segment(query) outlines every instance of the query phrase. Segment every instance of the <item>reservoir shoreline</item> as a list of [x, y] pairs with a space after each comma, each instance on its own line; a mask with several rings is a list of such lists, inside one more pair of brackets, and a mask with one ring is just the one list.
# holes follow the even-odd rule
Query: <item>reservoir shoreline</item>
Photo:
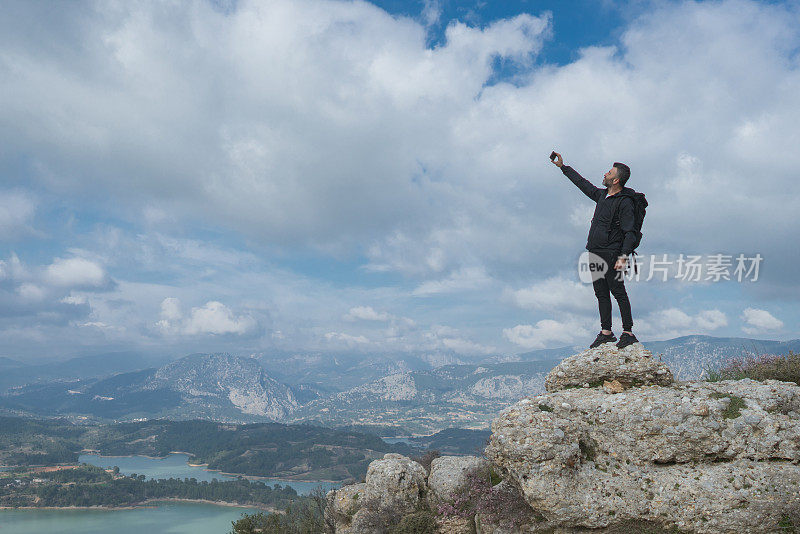
[[[258, 475], [249, 475], [238, 473], [230, 473], [215, 469], [208, 468], [209, 463], [192, 463], [187, 458], [187, 465], [194, 467], [203, 467], [205, 471], [233, 477], [240, 477], [253, 480], [280, 480], [300, 482], [322, 482], [336, 484], [342, 484], [347, 479], [337, 480], [314, 478], [302, 478], [303, 475], [270, 476]], [[165, 456], [151, 456], [143, 454], [113, 455], [104, 455], [95, 450], [83, 449], [80, 453], [93, 455], [102, 458], [128, 458], [143, 457], [156, 460], [162, 460], [166, 459], [173, 454], [184, 454], [188, 456], [196, 456], [192, 453], [184, 451], [171, 451]]]
[[123, 510], [156, 507], [155, 504], [162, 502], [182, 502], [210, 504], [219, 506], [257, 509], [273, 513], [283, 513], [283, 510], [257, 503], [247, 504], [238, 503], [223, 501], [215, 501], [204, 499], [170, 498], [153, 498], [135, 504], [114, 506], [114, 505], [78, 506], [73, 505], [65, 506], [22, 506], [18, 507], [4, 506], [0, 506], [0, 510], [110, 510]]

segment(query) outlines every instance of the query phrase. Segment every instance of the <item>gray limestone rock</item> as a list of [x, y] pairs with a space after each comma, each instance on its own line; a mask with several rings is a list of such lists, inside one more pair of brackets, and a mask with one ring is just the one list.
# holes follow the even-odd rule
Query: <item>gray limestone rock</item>
[[353, 520], [355, 515], [361, 507], [364, 500], [364, 495], [365, 483], [347, 485], [338, 489], [329, 491], [327, 495], [325, 514], [326, 518], [335, 525], [336, 532], [343, 533], [350, 533]]
[[485, 459], [474, 456], [443, 456], [433, 460], [428, 478], [428, 498], [431, 508], [435, 510], [438, 503], [452, 501], [455, 492], [461, 490], [467, 481], [466, 474], [473, 470], [483, 470], [488, 475], [488, 464]]
[[420, 464], [404, 456], [394, 453], [387, 453], [382, 460], [376, 460], [370, 463], [366, 476], [364, 495], [367, 501], [377, 499], [387, 504], [411, 511], [415, 508], [421, 497], [424, 497], [427, 489], [426, 482], [426, 471]]
[[772, 532], [785, 514], [796, 514], [800, 508], [800, 421], [788, 414], [800, 412], [800, 386], [776, 381], [738, 381], [678, 383], [670, 387], [652, 386], [632, 388], [614, 395], [599, 389], [567, 389], [523, 400], [504, 410], [492, 425], [492, 435], [486, 451], [489, 460], [503, 471], [521, 488], [527, 502], [550, 522], [563, 527], [601, 528], [625, 520], [644, 520], [699, 532]]
[[428, 478], [421, 465], [401, 455], [389, 454], [369, 465], [366, 482], [329, 493], [325, 517], [334, 519], [338, 533], [363, 534], [376, 532], [377, 517], [407, 513], [426, 503], [434, 511], [463, 487], [470, 469], [490, 467], [504, 476], [502, 482], [492, 488], [491, 499], [500, 494], [501, 509], [518, 520], [512, 527], [492, 506], [481, 508], [472, 521], [445, 515], [436, 518], [439, 532], [494, 534], [539, 533], [564, 534], [677, 531], [701, 534], [778, 532], [788, 516], [796, 525], [800, 519], [800, 386], [778, 381], [673, 382], [672, 372], [637, 344], [620, 351], [608, 344], [566, 359], [546, 377], [548, 393], [522, 400], [501, 411], [493, 423], [491, 439], [485, 451], [490, 465], [478, 457], [441, 457], [434, 460]]
[[589, 386], [600, 387], [605, 382], [618, 381], [624, 388], [651, 384], [668, 385], [673, 382], [673, 374], [663, 362], [653, 358], [651, 354], [640, 342], [618, 350], [613, 343], [606, 343], [597, 347], [566, 358], [549, 372], [545, 380], [545, 389], [550, 392], [569, 388]]

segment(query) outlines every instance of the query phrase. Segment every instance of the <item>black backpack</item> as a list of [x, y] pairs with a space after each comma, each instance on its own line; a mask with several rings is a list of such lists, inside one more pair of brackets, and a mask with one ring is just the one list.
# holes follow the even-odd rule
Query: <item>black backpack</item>
[[[634, 242], [632, 254], [636, 255], [636, 249], [639, 245], [643, 236], [642, 231], [641, 231], [648, 204], [644, 193], [633, 191], [634, 209], [634, 229], [636, 233], [636, 238]], [[634, 272], [639, 272], [635, 261], [635, 255], [633, 259]], [[615, 222], [618, 227], [620, 224], [618, 216]]]
[[636, 231], [636, 239], [633, 248], [635, 254], [635, 250], [639, 245], [643, 235], [641, 231], [648, 204], [644, 193], [638, 192], [634, 192], [633, 199], [634, 197], [634, 228]]

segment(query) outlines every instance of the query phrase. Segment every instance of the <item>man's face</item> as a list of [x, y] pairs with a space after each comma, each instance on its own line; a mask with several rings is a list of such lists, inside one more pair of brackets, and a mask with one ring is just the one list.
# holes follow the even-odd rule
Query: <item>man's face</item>
[[606, 187], [611, 187], [614, 183], [617, 177], [617, 168], [612, 166], [610, 170], [605, 173], [604, 178], [602, 183]]

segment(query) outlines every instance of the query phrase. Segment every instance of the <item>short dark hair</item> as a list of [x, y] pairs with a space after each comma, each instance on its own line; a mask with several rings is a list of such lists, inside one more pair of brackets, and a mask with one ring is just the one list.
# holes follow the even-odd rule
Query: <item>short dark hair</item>
[[615, 162], [612, 166], [617, 168], [617, 177], [619, 180], [620, 186], [624, 186], [628, 180], [630, 176], [630, 169], [625, 163]]

